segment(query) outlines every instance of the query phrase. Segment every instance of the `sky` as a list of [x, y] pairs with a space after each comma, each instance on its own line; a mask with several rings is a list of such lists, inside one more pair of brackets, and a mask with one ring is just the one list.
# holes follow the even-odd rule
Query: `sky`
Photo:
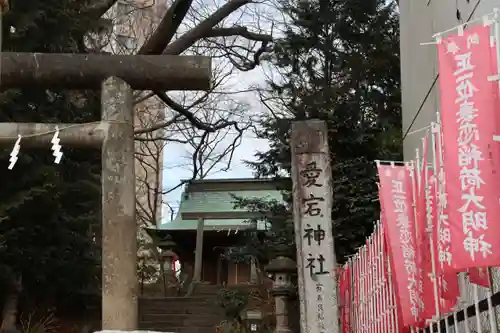
[[[253, 178], [252, 170], [244, 164], [243, 160], [255, 160], [255, 152], [268, 150], [268, 141], [259, 139], [250, 131], [246, 131], [243, 136], [241, 145], [236, 148], [230, 169], [226, 172], [218, 172], [210, 174], [207, 178], [213, 179], [220, 178]], [[163, 186], [164, 190], [168, 190], [178, 185], [180, 181], [191, 177], [191, 170], [187, 167], [181, 165], [186, 163], [186, 156], [189, 156], [185, 145], [176, 143], [165, 146], [164, 157]], [[249, 72], [239, 72], [232, 81], [235, 85], [232, 89], [244, 89], [250, 86], [263, 86], [264, 82], [264, 73], [262, 69], [256, 69]], [[256, 115], [266, 112], [258, 100], [256, 93], [250, 92], [237, 95], [237, 99], [248, 104], [252, 113]], [[176, 210], [179, 205], [183, 187], [181, 187], [163, 196], [163, 200]], [[163, 223], [170, 221], [170, 211], [167, 206], [163, 208]], [[221, 164], [222, 168], [226, 164]]]
[[[231, 22], [236, 25], [243, 26], [254, 32], [265, 31], [272, 32], [273, 36], [279, 35], [281, 30], [279, 22], [284, 18], [276, 10], [272, 2], [268, 4], [264, 2], [243, 7], [225, 19], [224, 26], [231, 26]], [[241, 145], [235, 150], [230, 169], [226, 172], [211, 173], [207, 178], [248, 178], [253, 177], [252, 170], [243, 164], [244, 160], [255, 160], [254, 156], [257, 151], [266, 151], [268, 147], [268, 141], [255, 138], [253, 132], [249, 131], [243, 134]], [[186, 163], [186, 156], [190, 156], [185, 145], [175, 143], [165, 146], [164, 155], [163, 190], [167, 191], [178, 185], [182, 180], [191, 178], [191, 170], [185, 166], [179, 166]], [[232, 71], [228, 82], [224, 85], [227, 91], [239, 91], [251, 88], [265, 86], [265, 78], [274, 75], [274, 71], [265, 63], [248, 72]], [[249, 116], [253, 118], [268, 111], [260, 102], [257, 93], [253, 92], [239, 94], [234, 98], [249, 106]], [[178, 207], [183, 188], [181, 187], [164, 196], [163, 201], [169, 204], [175, 211]], [[219, 0], [213, 0], [213, 8], [204, 1], [198, 2], [201, 6], [199, 10], [209, 14], [226, 2]], [[163, 214], [163, 224], [170, 219], [170, 209], [164, 205]], [[226, 60], [221, 60], [223, 70], [232, 67]], [[212, 59], [213, 69], [218, 67], [219, 56]], [[245, 39], [239, 39], [239, 42], [234, 39], [234, 44], [245, 43]], [[231, 44], [231, 40], [227, 39], [228, 45]], [[228, 144], [233, 141], [229, 139]]]
[[[219, 172], [211, 175], [206, 178], [249, 178], [253, 177], [252, 170], [244, 165], [243, 160], [254, 160], [254, 156], [255, 152], [265, 150], [268, 145], [266, 141], [257, 139], [248, 133], [243, 139], [241, 145], [236, 149], [234, 158], [229, 172]], [[183, 162], [183, 158], [178, 158], [170, 159], [168, 162], [165, 157], [165, 169], [163, 173], [163, 188], [168, 189], [175, 187], [182, 179], [189, 179], [192, 172], [185, 167], [177, 166]], [[165, 195], [164, 200], [170, 204], [174, 209], [178, 208], [182, 191], [182, 187]], [[185, 149], [178, 145], [168, 150], [168, 155], [180, 156], [185, 154]]]

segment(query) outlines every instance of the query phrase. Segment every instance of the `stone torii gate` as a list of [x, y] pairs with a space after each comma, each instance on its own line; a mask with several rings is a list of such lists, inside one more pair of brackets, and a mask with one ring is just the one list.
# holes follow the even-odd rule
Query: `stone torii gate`
[[138, 285], [136, 267], [136, 239], [137, 227], [135, 215], [134, 118], [132, 90], [206, 90], [210, 89], [211, 73], [211, 61], [210, 57], [166, 56], [119, 56], [87, 54], [2, 53], [0, 89], [31, 87], [81, 89], [102, 89], [101, 102], [102, 118], [100, 122], [83, 124], [13, 123], [0, 123], [0, 144], [12, 146], [21, 134], [21, 148], [28, 146], [50, 148], [53, 134], [59, 129], [60, 144], [64, 147], [73, 146], [102, 147], [102, 330], [136, 330], [138, 325]]

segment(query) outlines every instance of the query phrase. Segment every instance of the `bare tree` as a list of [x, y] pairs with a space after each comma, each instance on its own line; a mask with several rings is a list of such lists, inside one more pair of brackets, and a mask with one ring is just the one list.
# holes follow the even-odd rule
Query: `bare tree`
[[139, 203], [141, 220], [148, 220], [147, 225], [156, 224], [161, 217], [162, 195], [172, 190], [161, 188], [162, 158], [170, 143], [185, 144], [187, 157], [190, 161], [191, 179], [202, 178], [215, 171], [229, 168], [234, 150], [241, 142], [242, 134], [251, 124], [248, 107], [237, 98], [243, 91], [232, 88], [237, 85], [237, 72], [253, 70], [259, 63], [263, 53], [270, 50], [272, 39], [270, 34], [271, 26], [262, 27], [257, 10], [266, 4], [247, 0], [232, 0], [213, 4], [206, 1], [174, 0], [169, 3], [149, 2], [142, 3], [117, 1], [116, 9], [107, 14], [113, 22], [108, 29], [108, 38], [100, 38], [108, 42], [107, 49], [114, 53], [163, 54], [176, 54], [209, 55], [214, 59], [212, 88], [209, 92], [198, 93], [190, 92], [186, 93], [157, 91], [138, 94], [137, 99], [139, 120], [136, 129], [139, 165], [144, 171], [138, 182], [138, 190], [148, 197], [147, 202]]
[[[262, 26], [260, 18], [264, 17], [265, 3], [247, 0], [234, 0], [211, 2], [205, 0], [129, 1], [101, 1], [101, 5], [95, 6], [105, 18], [90, 35], [85, 45], [94, 52], [102, 50], [115, 54], [185, 54], [211, 56], [213, 60], [213, 81], [211, 89], [206, 92], [166, 92], [162, 91], [142, 92], [136, 94], [136, 123], [137, 217], [140, 226], [154, 227], [163, 219], [162, 211], [169, 211], [172, 219], [174, 209], [163, 199], [166, 194], [182, 186], [182, 182], [170, 188], [163, 187], [164, 158], [174, 146], [182, 145], [185, 154], [173, 157], [191, 171], [189, 179], [199, 179], [230, 167], [234, 151], [240, 143], [244, 132], [251, 126], [252, 117], [248, 106], [240, 97], [248, 88], [239, 83], [238, 72], [254, 70], [260, 63], [262, 55], [270, 50], [272, 25]], [[154, 273], [158, 269], [159, 251], [141, 231], [138, 237], [140, 263], [138, 269], [151, 280], [165, 275]]]

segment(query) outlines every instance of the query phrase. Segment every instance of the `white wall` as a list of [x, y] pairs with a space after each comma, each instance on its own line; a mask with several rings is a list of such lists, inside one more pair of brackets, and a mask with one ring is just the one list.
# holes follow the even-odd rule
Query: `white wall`
[[[401, 63], [402, 88], [403, 134], [406, 132], [436, 77], [437, 68], [436, 45], [421, 46], [420, 43], [432, 41], [432, 34], [449, 29], [461, 23], [456, 16], [457, 4], [464, 22], [468, 20], [472, 13], [472, 19], [492, 12], [495, 7], [500, 7], [500, 0], [455, 0], [400, 0]], [[439, 106], [438, 81], [435, 85], [410, 130], [410, 132], [423, 128], [436, 119], [436, 112]], [[405, 160], [414, 159], [415, 149], [421, 146], [421, 138], [425, 132], [407, 135], [404, 144], [404, 154]]]

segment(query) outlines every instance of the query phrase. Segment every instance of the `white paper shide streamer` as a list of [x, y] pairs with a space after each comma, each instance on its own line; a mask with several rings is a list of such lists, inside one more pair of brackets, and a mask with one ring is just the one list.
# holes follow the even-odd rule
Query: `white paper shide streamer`
[[62, 146], [58, 143], [60, 142], [59, 135], [59, 129], [60, 128], [56, 127], [56, 131], [51, 141], [52, 145], [53, 156], [55, 157], [54, 163], [59, 164], [62, 158], [63, 154], [61, 151]]
[[21, 135], [18, 135], [18, 139], [17, 139], [13, 148], [10, 154], [9, 162], [10, 162], [9, 166], [8, 167], [9, 170], [12, 170], [16, 163], [17, 162], [20, 149], [20, 147]]

